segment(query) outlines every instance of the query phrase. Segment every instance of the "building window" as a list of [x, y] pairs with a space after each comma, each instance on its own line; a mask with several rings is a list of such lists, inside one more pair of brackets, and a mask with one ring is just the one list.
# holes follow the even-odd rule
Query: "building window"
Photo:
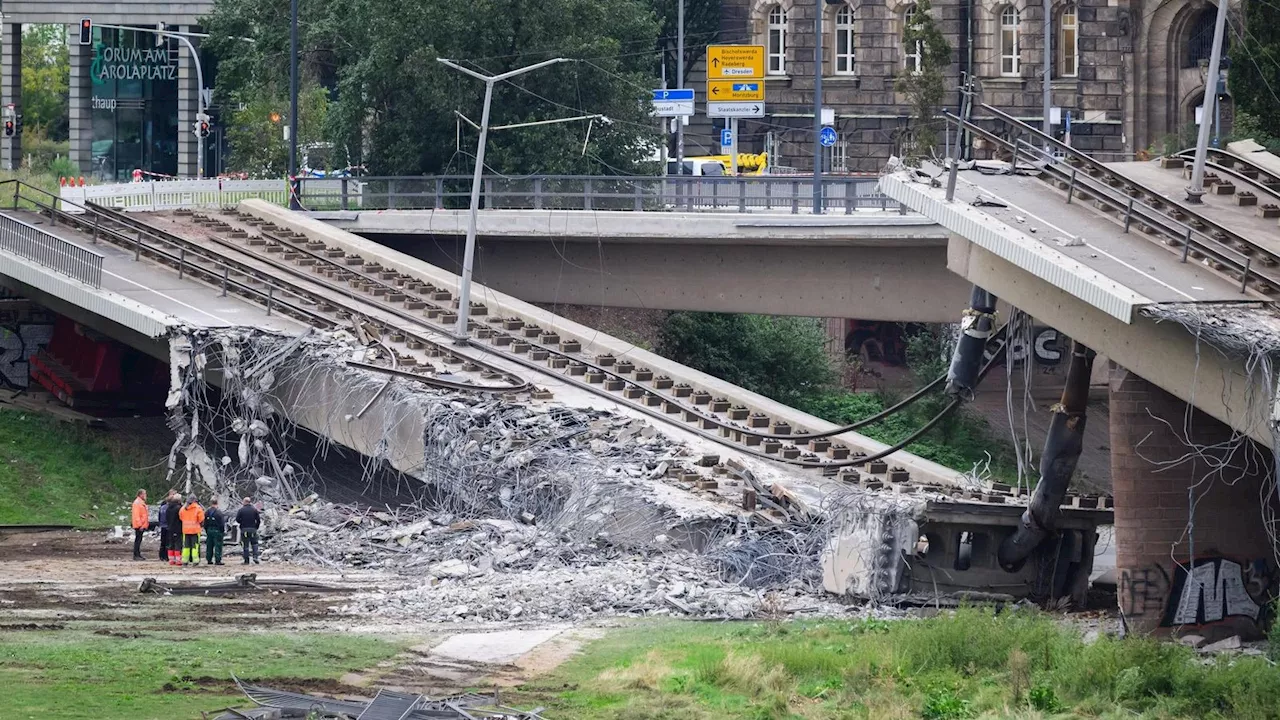
[[836, 143], [828, 149], [828, 170], [831, 172], [844, 173], [848, 172], [848, 141], [843, 133], [839, 135]]
[[[904, 67], [913, 74], [919, 74], [922, 69], [923, 42], [917, 39], [908, 47], [904, 47]], [[906, 29], [919, 30], [917, 22], [917, 9], [916, 5], [911, 5], [904, 11], [904, 36]]]
[[[1190, 68], [1198, 67], [1199, 63], [1210, 59], [1216, 20], [1216, 6], [1209, 6], [1199, 13], [1192, 25], [1187, 38], [1185, 53], [1187, 59], [1182, 66]], [[1227, 39], [1224, 35], [1224, 52]]]
[[840, 6], [835, 16], [834, 40], [835, 56], [835, 75], [855, 75], [855, 49], [854, 16], [853, 10], [847, 3]]
[[1077, 7], [1073, 4], [1069, 4], [1061, 12], [1059, 24], [1058, 43], [1059, 75], [1063, 77], [1077, 77], [1079, 68], [1078, 35], [1078, 22]]
[[1019, 37], [1020, 15], [1016, 7], [1008, 6], [1000, 14], [1000, 32], [999, 36], [1000, 50], [1000, 75], [1018, 77], [1020, 73], [1020, 56]]
[[781, 5], [774, 5], [769, 10], [767, 17], [767, 36], [766, 41], [767, 63], [767, 73], [771, 75], [786, 75], [787, 12]]

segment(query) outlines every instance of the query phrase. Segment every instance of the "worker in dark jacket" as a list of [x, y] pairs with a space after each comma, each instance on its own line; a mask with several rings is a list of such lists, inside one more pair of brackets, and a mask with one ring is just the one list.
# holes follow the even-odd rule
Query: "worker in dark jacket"
[[169, 533], [168, 516], [167, 509], [176, 491], [172, 488], [161, 500], [158, 507], [157, 524], [160, 530], [160, 537], [159, 558], [163, 561], [167, 560], [172, 561], [173, 558], [171, 554], [172, 546], [172, 540]]
[[255, 564], [259, 564], [259, 531], [261, 519], [258, 509], [253, 505], [251, 497], [244, 497], [242, 506], [237, 512], [235, 520], [241, 529], [243, 564], [250, 564], [250, 548], [252, 545], [252, 559]]
[[210, 500], [210, 506], [205, 514], [203, 527], [206, 535], [206, 553], [208, 565], [223, 565], [222, 556], [223, 552], [224, 536], [226, 525], [226, 516], [219, 508], [217, 498]]
[[182, 504], [180, 496], [174, 491], [165, 507], [165, 516], [169, 534], [169, 547], [168, 558], [171, 565], [182, 565], [183, 536], [181, 529], [183, 524], [180, 515]]

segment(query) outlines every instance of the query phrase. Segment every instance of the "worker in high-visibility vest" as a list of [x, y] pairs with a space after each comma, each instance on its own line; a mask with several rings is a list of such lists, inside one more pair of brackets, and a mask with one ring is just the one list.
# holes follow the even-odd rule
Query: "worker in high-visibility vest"
[[198, 565], [200, 560], [199, 538], [205, 517], [205, 512], [198, 503], [195, 494], [188, 495], [187, 504], [180, 510], [181, 529], [183, 536], [183, 547], [182, 556], [183, 564]]
[[133, 560], [137, 561], [144, 560], [141, 554], [142, 535], [150, 528], [149, 511], [146, 500], [147, 496], [145, 489], [139, 489], [136, 497], [132, 504], [131, 515], [131, 525], [134, 531]]

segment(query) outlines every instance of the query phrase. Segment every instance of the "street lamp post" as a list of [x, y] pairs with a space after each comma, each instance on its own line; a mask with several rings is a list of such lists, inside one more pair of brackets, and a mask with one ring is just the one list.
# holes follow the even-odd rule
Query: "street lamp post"
[[298, 59], [298, 0], [291, 0], [290, 55], [290, 102], [288, 162], [289, 205], [290, 209], [299, 210], [301, 206], [297, 194], [299, 189], [296, 178], [298, 173], [297, 156], [299, 74]]
[[486, 147], [493, 90], [495, 83], [538, 69], [568, 60], [564, 58], [555, 58], [497, 75], [489, 76], [461, 66], [446, 58], [436, 58], [440, 63], [483, 81], [486, 87], [479, 129], [479, 137], [472, 182], [464, 259], [459, 287], [458, 319], [455, 329], [455, 339], [460, 345], [469, 339], [469, 319], [471, 286], [477, 229], [478, 207]]
[[1203, 184], [1208, 145], [1214, 110], [1217, 104], [1217, 84], [1221, 65], [1223, 40], [1227, 13], [1227, 0], [1219, 0], [1216, 17], [1212, 49], [1206, 80], [1205, 90], [1191, 181], [1186, 190], [1186, 201], [1192, 203], [1199, 203], [1204, 192]]

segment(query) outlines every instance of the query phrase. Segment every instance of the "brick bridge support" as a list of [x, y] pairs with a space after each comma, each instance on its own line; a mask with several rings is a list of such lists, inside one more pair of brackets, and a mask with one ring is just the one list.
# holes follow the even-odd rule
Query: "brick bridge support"
[[[1245, 438], [1224, 446], [1233, 436], [1228, 426], [1198, 411], [1187, 412], [1187, 404], [1121, 367], [1113, 367], [1110, 386], [1111, 461], [1114, 487], [1119, 606], [1131, 633], [1199, 634], [1212, 641], [1232, 635], [1255, 637], [1267, 631], [1278, 584], [1277, 565], [1265, 518], [1274, 517], [1277, 508], [1271, 451]], [[1213, 448], [1195, 456], [1192, 445]]]

